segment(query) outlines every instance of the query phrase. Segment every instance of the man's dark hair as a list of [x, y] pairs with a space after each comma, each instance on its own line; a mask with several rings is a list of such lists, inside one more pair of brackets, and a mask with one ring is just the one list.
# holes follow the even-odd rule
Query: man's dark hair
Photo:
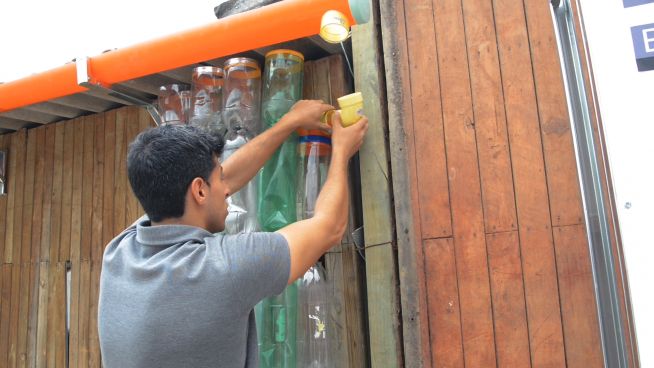
[[207, 181], [211, 173], [216, 166], [216, 160], [222, 153], [224, 142], [222, 137], [206, 133], [192, 126], [180, 125], [170, 125], [150, 129], [140, 133], [130, 145], [127, 157], [127, 168], [129, 181], [132, 189], [151, 221], [158, 222], [168, 218], [178, 218], [184, 215], [185, 197], [188, 187], [195, 178], [199, 177]]

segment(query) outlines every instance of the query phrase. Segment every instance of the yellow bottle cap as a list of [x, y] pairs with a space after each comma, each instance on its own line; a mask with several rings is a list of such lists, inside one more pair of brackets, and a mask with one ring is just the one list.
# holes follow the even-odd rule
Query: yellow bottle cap
[[321, 20], [320, 35], [323, 40], [330, 43], [339, 43], [345, 41], [350, 35], [350, 25], [346, 16], [341, 12], [334, 10], [330, 10], [325, 12]]
[[351, 94], [340, 97], [337, 99], [338, 103], [341, 108], [341, 109], [346, 107], [349, 106], [357, 104], [362, 104], [363, 102], [362, 92], [356, 92]]
[[340, 112], [342, 121], [342, 125], [346, 127], [356, 123], [360, 120], [363, 107], [363, 98], [361, 92], [358, 92], [341, 97], [337, 99], [340, 108], [341, 108]]

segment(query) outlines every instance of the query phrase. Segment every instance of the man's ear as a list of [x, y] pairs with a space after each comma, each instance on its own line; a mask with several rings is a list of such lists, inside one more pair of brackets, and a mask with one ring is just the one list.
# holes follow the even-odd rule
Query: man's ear
[[189, 189], [191, 196], [196, 203], [200, 205], [204, 203], [208, 195], [207, 191], [207, 187], [203, 179], [197, 176], [190, 184]]

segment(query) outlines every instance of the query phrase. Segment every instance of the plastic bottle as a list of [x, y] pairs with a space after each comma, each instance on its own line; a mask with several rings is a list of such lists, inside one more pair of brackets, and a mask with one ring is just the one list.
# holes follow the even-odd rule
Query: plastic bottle
[[[307, 368], [326, 368], [330, 366], [331, 349], [333, 345], [333, 329], [330, 312], [332, 296], [325, 275], [324, 266], [319, 262], [308, 270], [300, 281], [298, 287], [298, 323], [297, 342], [298, 350], [297, 355], [298, 367]], [[328, 135], [320, 131], [300, 131], [300, 142], [298, 146], [300, 156], [298, 171], [297, 212], [301, 220], [313, 217], [318, 195], [327, 177], [331, 152], [331, 141]]]
[[185, 96], [188, 97], [184, 92], [188, 90], [188, 86], [183, 84], [171, 84], [169, 85], [164, 85], [159, 88], [158, 99], [158, 111], [162, 121], [162, 125], [179, 124], [186, 124], [188, 119], [186, 105]]
[[[297, 160], [297, 134], [292, 134], [273, 155], [262, 169], [259, 191], [259, 218], [262, 228], [266, 231], [275, 231], [296, 221], [295, 202], [296, 191], [295, 187]], [[266, 55], [266, 64], [264, 69], [262, 115], [265, 130], [279, 121], [301, 97], [303, 73], [303, 57], [300, 53], [289, 50], [274, 50]]]
[[[288, 138], [263, 167], [260, 177], [258, 193], [259, 197], [258, 216], [263, 231], [275, 231], [297, 220], [296, 204], [297, 136], [293, 134]], [[288, 287], [281, 295], [263, 300], [255, 307], [260, 355], [260, 368], [296, 368], [297, 282]], [[265, 129], [270, 128], [280, 120], [301, 97], [304, 59], [302, 54], [291, 50], [273, 50], [266, 55], [263, 79], [262, 117]]]
[[[222, 160], [224, 161], [237, 150], [261, 132], [261, 121], [260, 117], [261, 105], [261, 71], [256, 61], [248, 58], [232, 58], [226, 61], [224, 68], [225, 73], [223, 95], [223, 121], [227, 129], [225, 136], [226, 141], [223, 153]], [[228, 216], [226, 222], [226, 233], [233, 234], [251, 232], [260, 230], [257, 215], [257, 208], [258, 174], [238, 192], [233, 194], [227, 199], [228, 205]]]
[[224, 73], [223, 69], [217, 67], [203, 66], [194, 68], [192, 75], [190, 117], [189, 124], [196, 126], [210, 133], [224, 135], [226, 131], [225, 125], [222, 120], [222, 115], [221, 113], [223, 100], [222, 95]]

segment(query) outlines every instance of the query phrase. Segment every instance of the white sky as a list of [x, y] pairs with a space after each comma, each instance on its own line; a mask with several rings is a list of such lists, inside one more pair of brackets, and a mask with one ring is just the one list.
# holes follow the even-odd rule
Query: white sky
[[114, 0], [110, 1], [76, 0], [1, 0], [0, 8], [0, 82], [6, 82], [61, 65], [79, 56], [94, 56], [105, 50], [128, 46], [136, 43], [208, 23], [216, 19], [213, 12], [214, 6], [222, 2], [221, 0]]

